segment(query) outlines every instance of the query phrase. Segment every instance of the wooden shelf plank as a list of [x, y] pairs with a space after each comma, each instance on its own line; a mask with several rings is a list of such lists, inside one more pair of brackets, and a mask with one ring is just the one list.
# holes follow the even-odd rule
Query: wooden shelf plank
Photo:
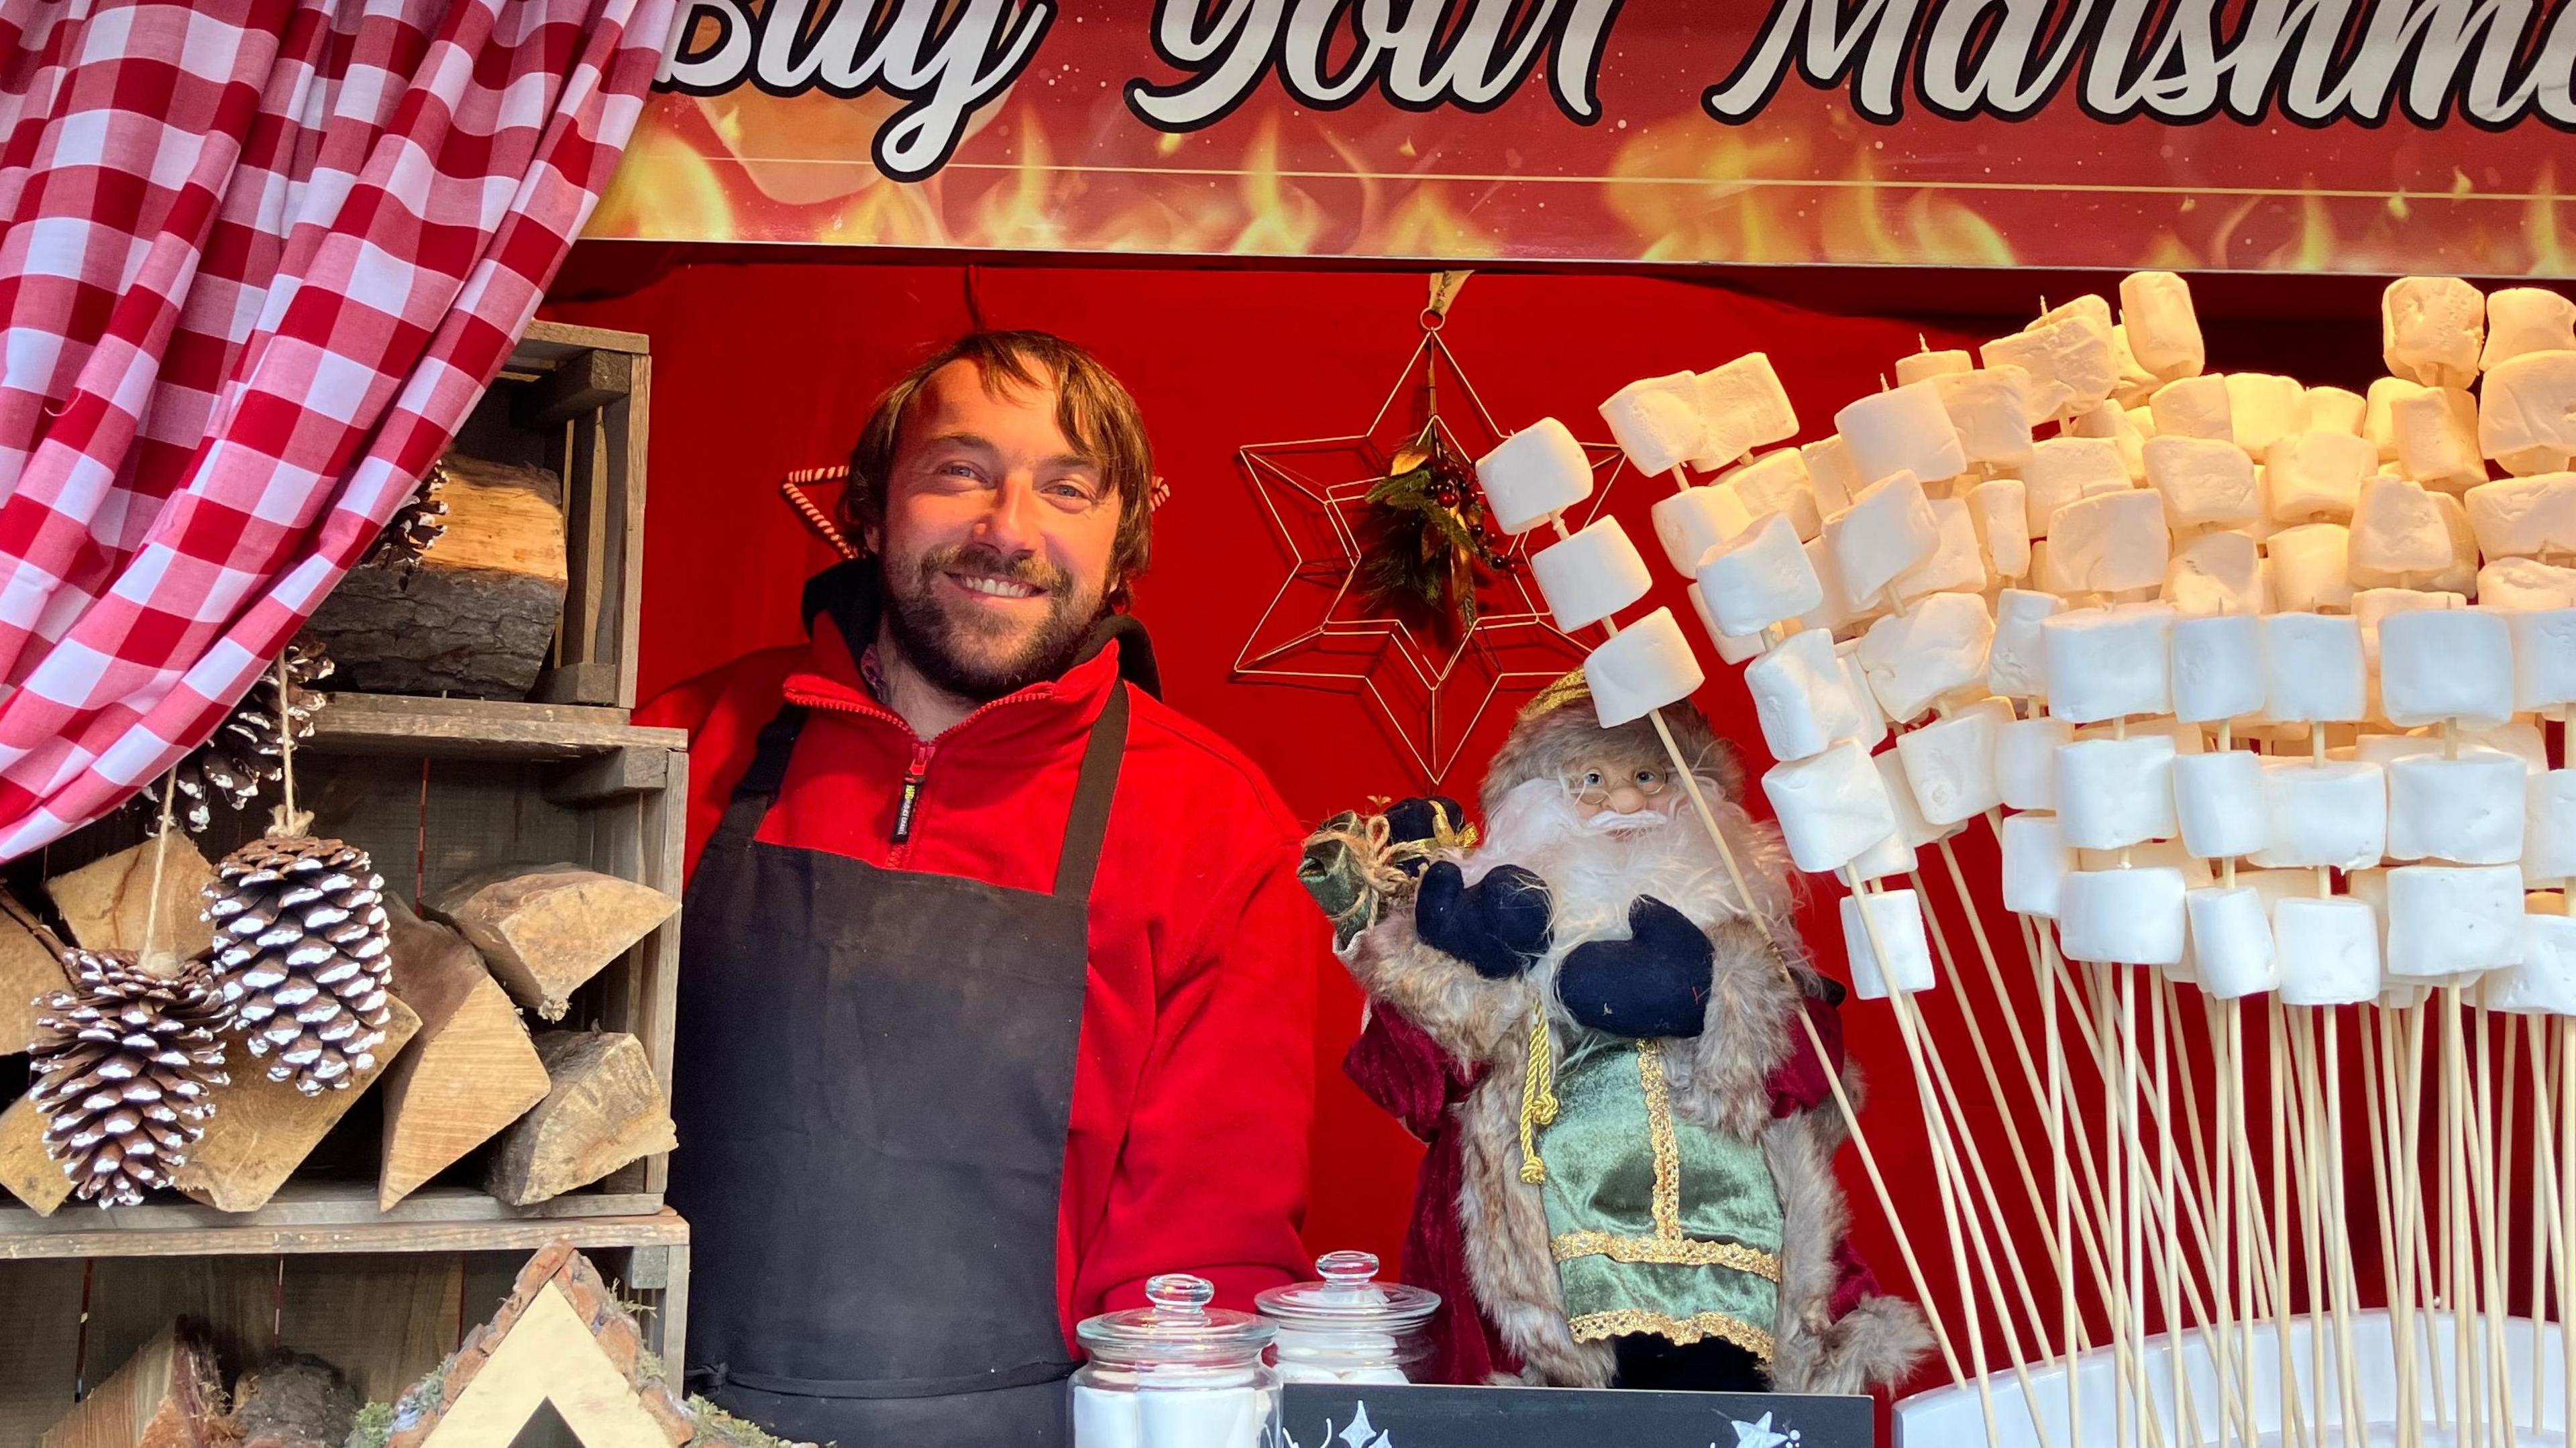
[[68, 1235], [114, 1235], [180, 1232], [246, 1232], [285, 1229], [474, 1224], [647, 1216], [662, 1208], [658, 1194], [595, 1191], [570, 1193], [528, 1208], [514, 1208], [469, 1187], [433, 1187], [414, 1193], [389, 1212], [378, 1211], [373, 1181], [294, 1181], [256, 1212], [228, 1213], [182, 1199], [157, 1199], [142, 1206], [104, 1210], [71, 1202], [47, 1218], [10, 1202], [0, 1206], [0, 1259], [6, 1259], [24, 1241]]
[[314, 716], [315, 734], [297, 747], [328, 754], [523, 760], [570, 759], [597, 756], [621, 749], [685, 750], [688, 739], [684, 730], [643, 727], [627, 722], [626, 711], [612, 708], [341, 692]]
[[[585, 1248], [686, 1246], [688, 1226], [675, 1212], [660, 1207], [638, 1212], [589, 1215], [529, 1215], [494, 1218], [405, 1218], [399, 1210], [373, 1221], [256, 1221], [257, 1213], [239, 1221], [208, 1212], [215, 1221], [141, 1228], [121, 1225], [100, 1227], [95, 1219], [112, 1214], [64, 1212], [45, 1220], [22, 1211], [6, 1214], [39, 1223], [45, 1230], [18, 1234], [0, 1228], [0, 1261], [44, 1259], [271, 1255], [313, 1253], [403, 1253], [531, 1250], [560, 1239]], [[633, 1206], [650, 1198], [598, 1196], [590, 1201]]]

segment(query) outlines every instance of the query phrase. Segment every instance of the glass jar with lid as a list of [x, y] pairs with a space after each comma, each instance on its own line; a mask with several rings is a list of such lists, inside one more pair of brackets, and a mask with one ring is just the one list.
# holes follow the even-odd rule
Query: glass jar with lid
[[1083, 1321], [1076, 1330], [1089, 1359], [1071, 1378], [1075, 1448], [1262, 1448], [1271, 1434], [1279, 1406], [1279, 1379], [1264, 1357], [1276, 1330], [1271, 1322], [1252, 1314], [1210, 1307], [1215, 1289], [1205, 1278], [1168, 1273], [1147, 1281], [1147, 1307], [1103, 1314]]
[[1441, 1301], [1437, 1294], [1414, 1286], [1374, 1281], [1380, 1260], [1368, 1252], [1344, 1251], [1327, 1254], [1317, 1262], [1322, 1281], [1270, 1289], [1257, 1295], [1258, 1308], [1276, 1327], [1277, 1374], [1284, 1383], [1400, 1384], [1410, 1381], [1430, 1356], [1428, 1323]]

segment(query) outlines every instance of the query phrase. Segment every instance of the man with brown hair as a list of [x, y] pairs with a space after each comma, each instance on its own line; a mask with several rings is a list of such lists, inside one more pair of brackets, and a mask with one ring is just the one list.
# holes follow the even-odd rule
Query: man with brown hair
[[1301, 832], [1255, 765], [1157, 700], [1151, 648], [1123, 602], [1147, 558], [1154, 472], [1136, 403], [1093, 356], [1045, 333], [971, 335], [933, 356], [883, 395], [855, 451], [841, 519], [869, 556], [818, 575], [805, 591], [809, 645], [749, 658], [656, 700], [646, 717], [693, 728], [692, 875], [685, 915], [671, 1200], [694, 1225], [690, 1366], [720, 1403], [796, 1439], [914, 1447], [1062, 1443], [1075, 1322], [1141, 1300], [1146, 1277], [1179, 1270], [1210, 1277], [1232, 1303], [1300, 1274], [1314, 984], [1328, 940], [1294, 876]]

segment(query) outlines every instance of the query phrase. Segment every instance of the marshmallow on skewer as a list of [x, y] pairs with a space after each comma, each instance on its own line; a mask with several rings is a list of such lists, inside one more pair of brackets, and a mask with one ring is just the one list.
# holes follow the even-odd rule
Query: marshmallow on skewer
[[1940, 539], [1933, 553], [1896, 577], [1890, 589], [1901, 602], [1941, 591], [1983, 592], [1990, 582], [1984, 552], [1968, 502], [1953, 498], [1931, 499], [1929, 505], [1935, 517]]
[[1993, 771], [2002, 803], [2014, 810], [2055, 810], [2055, 752], [2074, 737], [2070, 722], [2047, 714], [2026, 718], [1997, 720]]
[[2343, 520], [2352, 516], [2363, 480], [2377, 471], [2375, 451], [2367, 441], [2346, 432], [2301, 432], [2276, 439], [2264, 452], [2272, 517], [2287, 524], [2317, 519]]
[[2576, 606], [2506, 614], [2512, 645], [2514, 672], [2514, 706], [2517, 711], [2562, 710], [2576, 701]]
[[2339, 761], [2322, 764], [2276, 761], [2264, 766], [2264, 796], [2267, 825], [2265, 846], [2254, 855], [2255, 863], [2270, 868], [2311, 868], [2323, 865], [2351, 871], [2375, 865], [2385, 853], [2387, 798], [2383, 772], [2378, 765]]
[[2147, 405], [2158, 437], [2181, 437], [2234, 442], [2235, 434], [2225, 374], [2200, 374], [2169, 382], [2152, 394]]
[[1650, 476], [1668, 473], [1703, 451], [1706, 435], [1696, 377], [1688, 371], [1631, 382], [1602, 403], [1599, 410], [1628, 459], [1640, 471]]
[[1988, 369], [2017, 364], [2030, 375], [2032, 405], [2047, 416], [2087, 410], [2106, 400], [2120, 382], [2106, 306], [2098, 315], [2090, 308], [2072, 306], [2053, 312], [2023, 331], [1987, 342], [1980, 350], [1981, 361]]
[[[2527, 776], [2548, 770], [2547, 750], [2536, 726], [2518, 721], [2495, 729], [2457, 731], [2456, 750], [2460, 756], [2489, 755], [2516, 760]], [[2349, 757], [2386, 768], [2403, 759], [2446, 756], [2453, 751], [2439, 734], [2431, 731], [2409, 734], [2361, 734], [2349, 751]]]
[[2390, 792], [2387, 857], [2404, 861], [2437, 860], [2466, 865], [2496, 865], [2517, 862], [2522, 852], [2526, 818], [2526, 772], [2521, 761], [2505, 754], [2483, 751], [2454, 758], [2423, 754], [2399, 759], [2385, 766]]
[[2449, 567], [2454, 560], [2450, 530], [2434, 494], [2410, 479], [2379, 474], [2361, 482], [2352, 515], [2348, 557], [2349, 567], [2393, 574], [2434, 573]]
[[2118, 379], [2107, 404], [2122, 406], [2143, 404], [2163, 381], [2137, 360], [2124, 325], [2115, 324], [2112, 329], [2112, 356]]
[[2400, 472], [2421, 482], [2456, 492], [2487, 481], [2487, 473], [2479, 445], [2476, 402], [2467, 392], [2454, 388], [2428, 388], [2392, 397], [2388, 414]]
[[1587, 453], [1565, 425], [1553, 418], [1545, 418], [1504, 440], [1475, 464], [1492, 525], [1509, 536], [1526, 532], [1590, 498], [1595, 480]]
[[2189, 946], [2202, 990], [2215, 1000], [2233, 1000], [2275, 989], [2280, 980], [2272, 928], [2261, 894], [2249, 886], [2192, 888], [2186, 895]]
[[2176, 615], [2172, 607], [2158, 602], [2060, 612], [2043, 622], [2041, 633], [2052, 712], [2077, 724], [2168, 712], [2171, 706], [2170, 638]]
[[2364, 435], [2368, 409], [2366, 397], [2345, 389], [2328, 386], [2313, 386], [2306, 389], [2309, 431], [2346, 432], [2358, 436]]
[[2576, 875], [2576, 769], [2559, 769], [2525, 776], [2525, 833], [2520, 862], [2527, 883], [2563, 882]]
[[2030, 374], [2019, 366], [2005, 365], [1935, 377], [1933, 382], [1969, 462], [1999, 467], [2017, 467], [2028, 461], [2033, 451], [2030, 422], [2032, 391]]
[[2063, 840], [2056, 816], [2047, 814], [2017, 814], [2003, 818], [2000, 839], [2002, 897], [2007, 909], [2016, 913], [2056, 918], [2062, 901], [2062, 883], [2074, 866], [2074, 854]]
[[2135, 489], [2088, 498], [2064, 508], [2052, 522], [2042, 582], [2051, 590], [2067, 596], [2160, 588], [2170, 559], [2171, 537], [2159, 495]]
[[1926, 818], [1920, 808], [1904, 756], [1892, 748], [1874, 755], [1872, 761], [1880, 774], [1896, 823], [1894, 838], [1910, 855], [1924, 846], [1958, 834], [1961, 828], [1958, 824], [1937, 825]]
[[2176, 817], [2181, 839], [2191, 854], [2210, 859], [2252, 856], [2264, 846], [2269, 832], [2263, 793], [2263, 767], [2260, 757], [2244, 750], [2229, 749], [2176, 757], [2171, 765]]
[[1969, 351], [1961, 349], [1925, 350], [1896, 359], [1893, 372], [1900, 387], [1942, 376], [1968, 372], [1974, 369], [1974, 359]]
[[2483, 484], [2467, 491], [2465, 505], [2478, 547], [2490, 560], [2505, 557], [2543, 557], [2576, 553], [2576, 472], [2560, 472]]
[[1693, 464], [1705, 471], [1718, 469], [1751, 452], [1754, 448], [1794, 436], [1798, 427], [1794, 408], [1766, 354], [1752, 351], [1695, 377], [1696, 402], [1705, 435], [1693, 455]]
[[2054, 594], [2006, 587], [1998, 594], [1989, 655], [1988, 688], [1993, 694], [2024, 698], [2045, 698], [2048, 693], [2043, 625], [2046, 619], [2065, 611], [2065, 602]]
[[2258, 542], [2247, 533], [2215, 530], [2193, 538], [2176, 551], [2168, 566], [2161, 597], [2184, 615], [2258, 614], [2268, 610], [2270, 600]]
[[2177, 617], [2171, 632], [2171, 711], [2182, 723], [2213, 723], [2259, 715], [2267, 699], [2269, 681], [2266, 668], [2261, 617], [2243, 614], [2203, 617]]
[[2027, 496], [2024, 481], [2014, 478], [1996, 478], [1971, 488], [1965, 501], [1977, 537], [1993, 574], [2006, 580], [2027, 576], [2031, 567], [2031, 537], [2027, 525]]
[[2029, 537], [2047, 537], [2059, 512], [2088, 497], [2130, 491], [2133, 483], [2116, 443], [2108, 439], [2081, 437], [2057, 437], [2036, 443], [2030, 460], [2022, 468]]
[[[1922, 868], [1918, 849], [1906, 843], [1901, 829], [1881, 840], [1852, 859], [1842, 870], [1852, 879], [1861, 882], [1877, 882], [1916, 874]], [[1890, 786], [1891, 797], [1897, 792]]]
[[2062, 834], [2069, 845], [2078, 849], [2119, 850], [2154, 840], [2173, 839], [2179, 832], [2172, 781], [2175, 746], [2171, 737], [2148, 734], [2122, 739], [2100, 738], [2074, 740], [2057, 751], [2055, 789]]
[[1847, 509], [1852, 498], [1863, 490], [1869, 480], [1862, 477], [1848, 445], [1837, 433], [1800, 446], [1798, 450], [1805, 466], [1811, 491], [1821, 515], [1831, 517]]
[[1698, 583], [1695, 579], [1686, 589], [1694, 613], [1711, 640], [1722, 662], [1732, 665], [1746, 664], [1765, 650], [1766, 642], [1759, 634], [1743, 635], [1728, 635], [1721, 630]]
[[2399, 613], [2429, 610], [2447, 610], [2465, 606], [2465, 600], [2459, 595], [2448, 592], [2384, 588], [2358, 590], [2354, 595], [2351, 615], [2361, 629], [2365, 660], [2375, 682], [2380, 664], [2380, 624], [2387, 618]]
[[1702, 557], [1749, 528], [1757, 515], [1733, 488], [1721, 484], [1685, 487], [1657, 500], [1650, 509], [1650, 520], [1664, 554], [1675, 572], [1693, 573]]
[[2457, 278], [2407, 277], [2392, 282], [2382, 295], [2383, 358], [2392, 374], [2429, 386], [2463, 389], [2476, 379], [2485, 332], [2486, 302], [2478, 289]]
[[1606, 515], [1530, 556], [1531, 574], [1550, 606], [1558, 628], [1570, 633], [1586, 628], [1643, 599], [1652, 587], [1652, 573], [1615, 518]]
[[2009, 702], [1991, 698], [1898, 737], [1897, 747], [1920, 814], [1932, 826], [1958, 824], [2003, 804], [1997, 773], [1998, 732], [2014, 720]]
[[2348, 608], [2354, 593], [2349, 566], [2349, 530], [2341, 524], [2319, 523], [2285, 529], [2269, 538], [2266, 546], [2273, 602], [2284, 612], [2311, 612], [2332, 608]]
[[1642, 717], [1651, 711], [1689, 697], [1705, 680], [1686, 638], [1668, 608], [1656, 608], [1592, 650], [1583, 669], [1601, 726], [1607, 730]]
[[2163, 381], [2200, 374], [2205, 364], [2205, 345], [2187, 281], [2174, 273], [2162, 271], [2142, 271], [2125, 276], [2119, 285], [2120, 319], [2135, 361]]
[[2255, 521], [2259, 511], [2254, 464], [2245, 452], [2231, 443], [2212, 439], [2160, 435], [2145, 442], [2142, 451], [2148, 484], [2162, 497], [2168, 521], [2174, 525], [2231, 527]]
[[2480, 605], [2499, 612], [2544, 612], [2576, 607], [2576, 569], [2543, 563], [2531, 558], [2500, 557], [2479, 570], [2475, 586]]
[[2233, 441], [2251, 456], [2262, 457], [2276, 441], [2308, 432], [2306, 388], [2295, 379], [2275, 374], [2253, 373], [2229, 373], [2226, 378]]
[[1697, 569], [1697, 581], [1719, 628], [1730, 635], [1758, 635], [1764, 629], [1800, 617], [1823, 603], [1823, 586], [1786, 514], [1770, 513], [1738, 536], [1707, 554]]
[[1763, 776], [1763, 786], [1795, 865], [1811, 873], [1832, 873], [1895, 832], [1898, 823], [1882, 776], [1868, 754], [1848, 740], [1807, 759], [1774, 764]]
[[1812, 757], [1840, 740], [1860, 737], [1866, 726], [1861, 703], [1852, 698], [1831, 636], [1820, 631], [1803, 629], [1745, 666], [1744, 677], [1766, 745], [1775, 759], [1787, 762]]
[[1964, 449], [1934, 383], [1926, 381], [1860, 397], [1835, 414], [1836, 431], [1842, 436], [1860, 476], [1872, 485], [1899, 473], [1911, 473], [1918, 479], [1947, 479], [1967, 470]]
[[2488, 1009], [2517, 1015], [2576, 1015], [2576, 918], [2527, 910], [2524, 918], [2525, 950], [2522, 962], [2490, 972], [2479, 980], [2477, 1003]]
[[2478, 440], [2482, 456], [2497, 460], [2508, 473], [2519, 476], [2565, 470], [2576, 451], [2576, 349], [2524, 353], [2496, 365], [2481, 382], [2478, 406]]
[[[1935, 982], [1933, 959], [1918, 898], [1911, 888], [1843, 897], [1840, 907], [1843, 931], [1855, 995], [1864, 1000], [1886, 999], [1892, 987], [1910, 994], [1931, 989]], [[1890, 959], [1880, 962], [1872, 942], [1884, 945]]]
[[2472, 609], [2410, 611], [2388, 617], [2380, 626], [2380, 694], [2382, 714], [2402, 728], [2453, 720], [2475, 728], [2503, 724], [2514, 712], [2514, 667], [2510, 628], [2504, 615]]
[[1984, 687], [1994, 627], [1982, 595], [1944, 592], [1928, 596], [1908, 612], [1881, 618], [1864, 634], [1858, 654], [1872, 690], [1890, 721], [1908, 721], [1945, 698]]
[[2370, 903], [2350, 898], [2282, 898], [2273, 905], [2280, 997], [2284, 1004], [2321, 1007], [2365, 1003], [2377, 999], [2382, 982], [2379, 916]]
[[2348, 616], [2285, 611], [2263, 619], [2266, 678], [2266, 718], [2284, 724], [2356, 722], [2368, 714], [2367, 667], [2359, 623]]
[[2061, 435], [2076, 438], [2111, 442], [2118, 450], [2123, 467], [2133, 486], [2144, 482], [2142, 449], [2144, 441], [2156, 434], [2151, 413], [2144, 403], [2125, 408], [2114, 400], [2075, 415], [2072, 428]]
[[1837, 641], [1835, 651], [1847, 693], [1855, 702], [1863, 718], [1860, 732], [1851, 737], [1865, 749], [1873, 749], [1887, 737], [1889, 723], [1870, 686], [1860, 656], [1861, 638]]
[[2169, 967], [2181, 963], [2186, 935], [2185, 880], [2181, 871], [2167, 867], [2070, 872], [2063, 880], [2059, 920], [2060, 945], [2066, 958], [2079, 961]]
[[1941, 542], [1941, 525], [1915, 473], [1899, 470], [1882, 478], [1856, 497], [1851, 508], [1838, 519], [1829, 537], [1843, 583], [1855, 601], [1874, 601], [1900, 575], [1933, 554]]
[[2396, 401], [2428, 390], [2422, 384], [2398, 377], [2382, 377], [2369, 384], [2365, 397], [2365, 419], [2361, 434], [2377, 448], [2382, 464], [2391, 464], [2398, 460], [2393, 409]]
[[2478, 365], [2490, 374], [2503, 362], [2529, 353], [2576, 349], [2576, 303], [2546, 288], [2522, 287], [2500, 289], [2486, 296], [2486, 335]]
[[2519, 964], [2524, 954], [2522, 875], [2516, 866], [2447, 866], [2407, 865], [2386, 871], [2387, 919], [2386, 969], [2390, 975], [2406, 978], [2449, 978]]
[[1803, 453], [1797, 448], [1782, 448], [1766, 454], [1724, 474], [1720, 483], [1734, 491], [1754, 517], [1774, 511], [1787, 515], [1801, 542], [1820, 535], [1822, 514]]

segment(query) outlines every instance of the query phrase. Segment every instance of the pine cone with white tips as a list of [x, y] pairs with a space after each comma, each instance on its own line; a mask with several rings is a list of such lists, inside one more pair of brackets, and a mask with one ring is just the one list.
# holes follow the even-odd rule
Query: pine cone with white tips
[[164, 979], [142, 972], [131, 952], [65, 952], [75, 988], [45, 997], [38, 1027], [48, 1034], [35, 1045], [32, 1102], [45, 1120], [44, 1146], [48, 1156], [62, 1165], [77, 1197], [111, 1207], [138, 1204], [150, 1189], [166, 1186], [204, 1130], [215, 1087], [227, 1084], [222, 1028], [227, 1014], [211, 970], [204, 960], [188, 960], [176, 978]]
[[354, 1076], [371, 1068], [391, 1014], [387, 985], [390, 968], [388, 924], [381, 881], [365, 851], [339, 840], [273, 835], [247, 844], [219, 862], [216, 879], [206, 887], [204, 917], [216, 927], [213, 962], [236, 1031], [254, 1058], [269, 1059], [268, 1075], [309, 1095], [349, 1087]]

